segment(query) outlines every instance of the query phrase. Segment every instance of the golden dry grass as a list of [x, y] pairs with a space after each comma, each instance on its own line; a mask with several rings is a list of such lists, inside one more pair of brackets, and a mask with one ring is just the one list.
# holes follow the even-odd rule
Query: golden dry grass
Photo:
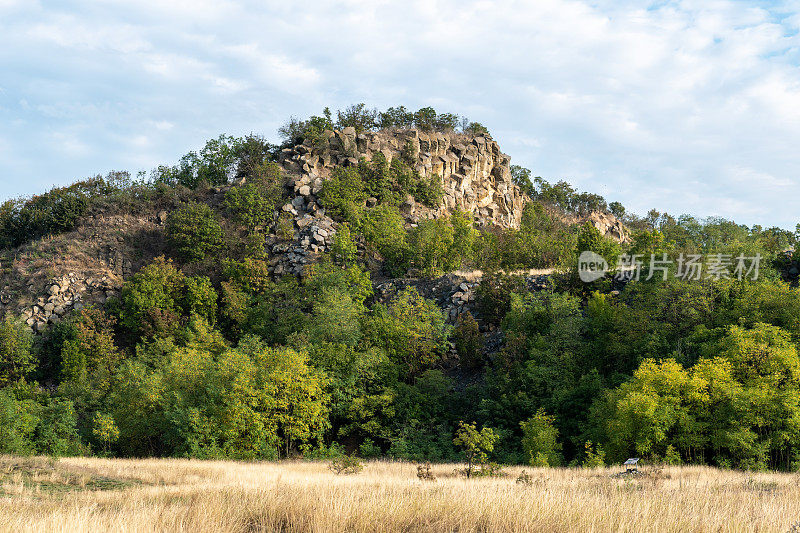
[[795, 474], [753, 474], [700, 467], [667, 468], [628, 480], [610, 477], [617, 470], [526, 469], [532, 478], [529, 485], [514, 482], [522, 468], [507, 468], [508, 477], [465, 480], [454, 475], [454, 465], [434, 465], [435, 482], [419, 481], [413, 463], [369, 462], [359, 476], [334, 476], [324, 463], [297, 462], [269, 463], [147, 459], [139, 460], [73, 458], [50, 462], [46, 459], [23, 459], [0, 458], [0, 531], [80, 532], [85, 531], [280, 531], [284, 532], [503, 531], [589, 532], [612, 531], [778, 531], [787, 532], [800, 518], [800, 487]]

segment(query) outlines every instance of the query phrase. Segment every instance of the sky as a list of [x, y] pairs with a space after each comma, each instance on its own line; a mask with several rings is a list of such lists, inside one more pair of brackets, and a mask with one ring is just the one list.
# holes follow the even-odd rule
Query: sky
[[254, 132], [277, 142], [277, 129], [292, 116], [303, 117], [360, 102], [380, 109], [396, 105], [456, 113], [486, 125], [512, 161], [551, 181], [566, 179], [578, 189], [598, 193], [642, 215], [652, 208], [675, 215], [722, 216], [743, 224], [795, 228], [800, 213], [800, 1], [766, 2], [709, 0], [669, 2], [540, 0], [528, 1], [410, 0], [393, 2], [353, 0], [308, 2], [217, 0], [97, 0], [93, 2], [0, 0], [0, 199], [33, 194], [112, 170], [139, 171], [177, 162], [180, 156], [222, 133], [239, 136]]

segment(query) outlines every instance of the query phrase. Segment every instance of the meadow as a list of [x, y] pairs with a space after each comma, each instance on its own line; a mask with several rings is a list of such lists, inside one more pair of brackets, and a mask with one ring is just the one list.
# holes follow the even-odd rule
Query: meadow
[[[418, 479], [415, 464], [383, 461], [367, 462], [361, 474], [334, 475], [326, 462], [257, 463], [171, 459], [23, 458], [0, 456], [0, 531], [80, 532], [85, 531], [193, 531], [369, 532], [420, 531], [542, 531], [553, 532], [648, 531], [668, 532], [715, 531], [800, 531], [800, 478], [797, 474], [743, 472], [702, 467], [644, 467], [636, 477], [617, 477], [620, 467], [589, 469], [542, 469], [507, 467], [505, 476], [466, 479], [456, 474], [457, 465], [432, 465], [435, 482]], [[528, 482], [517, 481], [524, 469]]]

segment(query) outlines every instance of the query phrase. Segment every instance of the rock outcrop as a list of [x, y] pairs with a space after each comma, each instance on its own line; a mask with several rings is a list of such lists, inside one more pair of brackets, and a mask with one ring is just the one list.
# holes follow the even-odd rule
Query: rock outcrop
[[507, 228], [519, 227], [525, 197], [511, 179], [509, 157], [501, 152], [497, 143], [487, 136], [472, 136], [456, 133], [426, 133], [419, 130], [386, 130], [357, 134], [354, 128], [345, 128], [340, 131], [326, 131], [324, 141], [315, 145], [310, 142], [283, 150], [278, 160], [291, 177], [290, 185], [295, 193], [308, 204], [313, 204], [325, 180], [336, 166], [355, 166], [361, 158], [371, 161], [380, 152], [390, 164], [394, 158], [404, 157], [423, 178], [438, 176], [446, 194], [437, 208], [428, 208], [410, 198], [400, 207], [409, 222], [413, 223], [421, 219], [445, 216], [456, 209], [472, 213], [478, 226], [496, 225]]

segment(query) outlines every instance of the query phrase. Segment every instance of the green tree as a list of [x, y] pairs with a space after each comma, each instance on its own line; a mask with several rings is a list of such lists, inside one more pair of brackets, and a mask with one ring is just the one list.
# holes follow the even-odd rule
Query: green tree
[[492, 428], [485, 427], [478, 431], [476, 427], [475, 423], [468, 424], [461, 421], [453, 441], [456, 446], [462, 448], [467, 464], [466, 476], [470, 479], [475, 464], [484, 464], [488, 459], [488, 455], [494, 450], [494, 446], [500, 437], [494, 432]]
[[22, 379], [35, 369], [36, 365], [35, 357], [32, 351], [33, 343], [33, 337], [29, 329], [23, 324], [14, 321], [7, 315], [0, 323], [0, 386], [6, 386]]
[[190, 203], [170, 214], [167, 221], [165, 230], [168, 241], [179, 257], [189, 262], [200, 261], [219, 250], [223, 243], [222, 234], [222, 229], [212, 209], [206, 203]]
[[402, 291], [386, 306], [378, 304], [373, 309], [373, 313], [365, 327], [365, 332], [372, 344], [386, 350], [392, 360], [399, 365], [405, 377], [410, 378], [437, 362], [447, 352], [450, 329], [446, 324], [442, 312], [435, 303], [422, 297], [414, 287], [408, 287]]
[[356, 243], [354, 241], [350, 227], [348, 223], [342, 223], [336, 231], [331, 248], [331, 253], [335, 262], [342, 265], [348, 266], [354, 264], [357, 258], [358, 251]]
[[120, 432], [112, 416], [100, 412], [96, 412], [93, 422], [93, 436], [103, 445], [103, 453], [106, 454], [109, 452], [109, 447], [119, 439]]
[[561, 462], [560, 452], [562, 447], [559, 441], [559, 430], [554, 426], [555, 418], [546, 414], [544, 410], [540, 408], [534, 416], [520, 423], [523, 433], [522, 446], [532, 466], [559, 466]]
[[483, 363], [482, 351], [484, 346], [484, 338], [481, 333], [477, 322], [468, 310], [458, 315], [452, 335], [459, 357], [460, 364], [465, 367], [470, 368], [479, 368]]

